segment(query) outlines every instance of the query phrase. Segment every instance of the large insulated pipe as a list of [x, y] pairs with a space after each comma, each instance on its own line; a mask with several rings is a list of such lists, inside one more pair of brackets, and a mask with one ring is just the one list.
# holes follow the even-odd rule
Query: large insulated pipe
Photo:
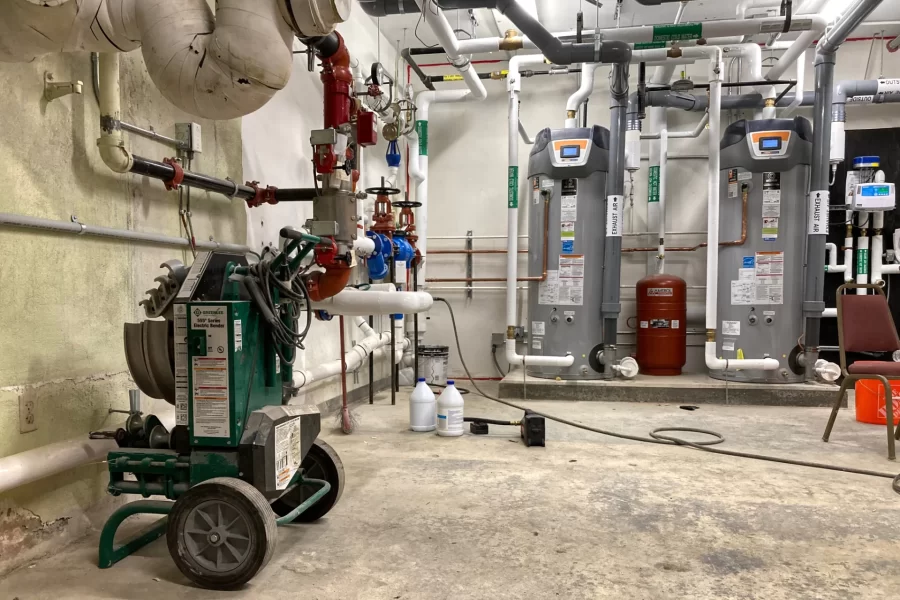
[[817, 45], [815, 69], [814, 139], [813, 143], [808, 214], [807, 256], [803, 308], [805, 319], [804, 346], [804, 364], [808, 381], [815, 378], [814, 366], [818, 356], [821, 319], [824, 308], [825, 250], [829, 216], [829, 165], [831, 142], [832, 100], [833, 102], [835, 53], [853, 30], [880, 4], [882, 0], [858, 0], [822, 38]]
[[361, 291], [354, 288], [347, 288], [330, 298], [310, 304], [313, 310], [324, 310], [333, 315], [351, 315], [355, 316], [372, 315], [409, 314], [424, 312], [431, 308], [433, 301], [431, 295], [426, 292], [411, 292]]
[[601, 317], [603, 325], [603, 357], [604, 373], [610, 377], [615, 376], [616, 352], [616, 338], [618, 319], [621, 308], [620, 299], [621, 259], [625, 170], [625, 146], [627, 119], [627, 106], [629, 86], [629, 62], [621, 62], [613, 65], [610, 80], [610, 141], [609, 164], [606, 191], [606, 234], [604, 246], [603, 288], [601, 306]]

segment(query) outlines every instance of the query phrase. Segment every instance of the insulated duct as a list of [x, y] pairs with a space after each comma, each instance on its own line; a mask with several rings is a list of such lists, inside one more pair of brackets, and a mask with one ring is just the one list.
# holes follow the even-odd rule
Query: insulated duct
[[0, 0], [0, 62], [27, 62], [47, 53], [84, 51], [107, 52], [128, 52], [140, 47], [149, 75], [164, 96], [177, 107], [195, 116], [211, 119], [232, 119], [254, 112], [287, 84], [292, 68], [293, 35], [325, 35], [349, 16], [349, 0], [217, 0], [215, 16], [205, 0], [82, 0], [62, 2], [32, 2], [28, 0]]

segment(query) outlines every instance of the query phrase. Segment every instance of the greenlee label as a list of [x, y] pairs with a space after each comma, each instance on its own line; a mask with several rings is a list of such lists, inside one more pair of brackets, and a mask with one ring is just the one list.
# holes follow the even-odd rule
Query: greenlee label
[[508, 208], [518, 208], [518, 176], [519, 166], [510, 166], [508, 169]]
[[653, 35], [652, 42], [661, 42], [698, 39], [702, 36], [702, 23], [686, 23], [688, 24], [668, 25], [657, 25], [653, 27]]
[[416, 130], [419, 140], [419, 156], [428, 156], [428, 121], [424, 120], [416, 120]]
[[634, 50], [639, 50], [658, 49], [667, 47], [667, 42], [644, 42], [642, 43], [634, 43]]
[[660, 183], [660, 166], [651, 166], [649, 170], [648, 191], [648, 202], [653, 203], [659, 203]]
[[856, 274], [868, 274], [869, 268], [868, 249], [858, 249], [856, 256]]

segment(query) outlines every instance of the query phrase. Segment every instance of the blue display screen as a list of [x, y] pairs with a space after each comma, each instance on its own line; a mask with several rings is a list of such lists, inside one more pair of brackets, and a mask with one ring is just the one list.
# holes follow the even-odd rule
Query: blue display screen
[[867, 197], [871, 197], [890, 196], [890, 186], [884, 185], [862, 185], [861, 188], [862, 196]]
[[581, 148], [578, 146], [563, 146], [561, 149], [561, 158], [575, 158], [579, 157]]
[[759, 143], [760, 149], [763, 150], [777, 150], [781, 148], [781, 138], [762, 138]]

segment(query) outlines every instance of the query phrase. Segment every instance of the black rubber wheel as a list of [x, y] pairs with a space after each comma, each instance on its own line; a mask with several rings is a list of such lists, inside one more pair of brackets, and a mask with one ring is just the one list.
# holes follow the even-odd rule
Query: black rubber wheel
[[239, 588], [249, 581], [267, 564], [274, 552], [277, 539], [275, 516], [263, 494], [246, 482], [232, 478], [214, 478], [192, 487], [176, 501], [168, 518], [167, 543], [171, 557], [182, 573], [200, 587], [218, 590], [231, 590]]
[[[320, 439], [316, 439], [303, 461], [301, 465], [304, 477], [314, 479], [321, 479], [327, 481], [331, 484], [331, 490], [314, 505], [299, 515], [293, 522], [298, 523], [309, 523], [318, 520], [330, 511], [337, 503], [341, 496], [344, 485], [344, 470], [342, 462], [332, 447]], [[273, 502], [270, 506], [279, 517], [287, 514], [316, 492], [318, 487], [311, 485], [309, 486], [297, 486]]]

